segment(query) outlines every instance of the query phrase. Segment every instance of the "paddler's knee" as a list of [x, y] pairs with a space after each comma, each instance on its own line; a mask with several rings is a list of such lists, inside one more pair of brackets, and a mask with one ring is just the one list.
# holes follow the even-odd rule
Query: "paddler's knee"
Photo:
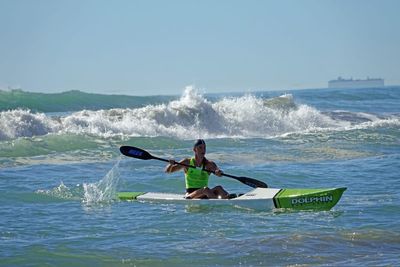
[[218, 185], [219, 186], [215, 186], [212, 190], [213, 191], [219, 191], [217, 192], [225, 191], [222, 186]]
[[218, 185], [219, 186], [214, 187], [212, 190], [217, 197], [220, 198], [226, 199], [230, 197], [229, 196], [228, 192], [226, 192], [222, 186]]

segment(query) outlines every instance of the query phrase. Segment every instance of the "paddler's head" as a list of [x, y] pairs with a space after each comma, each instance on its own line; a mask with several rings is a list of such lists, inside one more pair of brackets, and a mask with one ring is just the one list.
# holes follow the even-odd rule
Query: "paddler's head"
[[196, 155], [201, 156], [205, 157], [204, 156], [206, 152], [206, 144], [204, 140], [202, 139], [197, 139], [194, 144], [193, 151], [194, 151]]

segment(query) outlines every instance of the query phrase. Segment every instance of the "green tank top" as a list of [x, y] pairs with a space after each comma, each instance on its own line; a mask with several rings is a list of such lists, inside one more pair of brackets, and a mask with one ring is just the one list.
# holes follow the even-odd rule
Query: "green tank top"
[[[202, 170], [204, 166], [201, 166], [201, 170], [200, 168], [188, 168], [187, 172], [185, 173], [185, 177], [186, 189], [193, 188], [200, 188], [207, 187], [208, 185], [209, 175], [210, 175], [207, 171]], [[195, 166], [195, 158], [191, 158], [190, 162], [190, 166]]]

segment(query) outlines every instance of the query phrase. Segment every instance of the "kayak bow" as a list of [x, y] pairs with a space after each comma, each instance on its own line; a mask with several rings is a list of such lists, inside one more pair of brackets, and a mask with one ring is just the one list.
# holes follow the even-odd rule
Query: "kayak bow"
[[329, 210], [337, 204], [346, 188], [333, 188], [311, 189], [287, 189], [265, 188], [257, 188], [249, 192], [230, 199], [186, 199], [184, 194], [144, 192], [120, 192], [116, 194], [119, 200], [133, 200], [157, 202], [166, 202], [190, 204], [228, 204], [258, 210], [287, 209], [296, 210]]

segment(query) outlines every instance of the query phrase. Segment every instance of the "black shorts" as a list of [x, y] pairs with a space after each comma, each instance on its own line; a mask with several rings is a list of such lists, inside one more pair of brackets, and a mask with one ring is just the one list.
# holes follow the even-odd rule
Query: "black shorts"
[[[188, 199], [192, 199], [192, 198], [188, 196], [188, 195], [197, 190], [202, 189], [200, 188], [190, 188], [186, 189], [186, 194], [185, 198]], [[209, 198], [205, 195], [201, 197], [199, 198], [201, 199], [207, 199]]]
[[199, 189], [202, 189], [200, 188], [187, 188], [186, 191], [187, 194], [189, 194]]

